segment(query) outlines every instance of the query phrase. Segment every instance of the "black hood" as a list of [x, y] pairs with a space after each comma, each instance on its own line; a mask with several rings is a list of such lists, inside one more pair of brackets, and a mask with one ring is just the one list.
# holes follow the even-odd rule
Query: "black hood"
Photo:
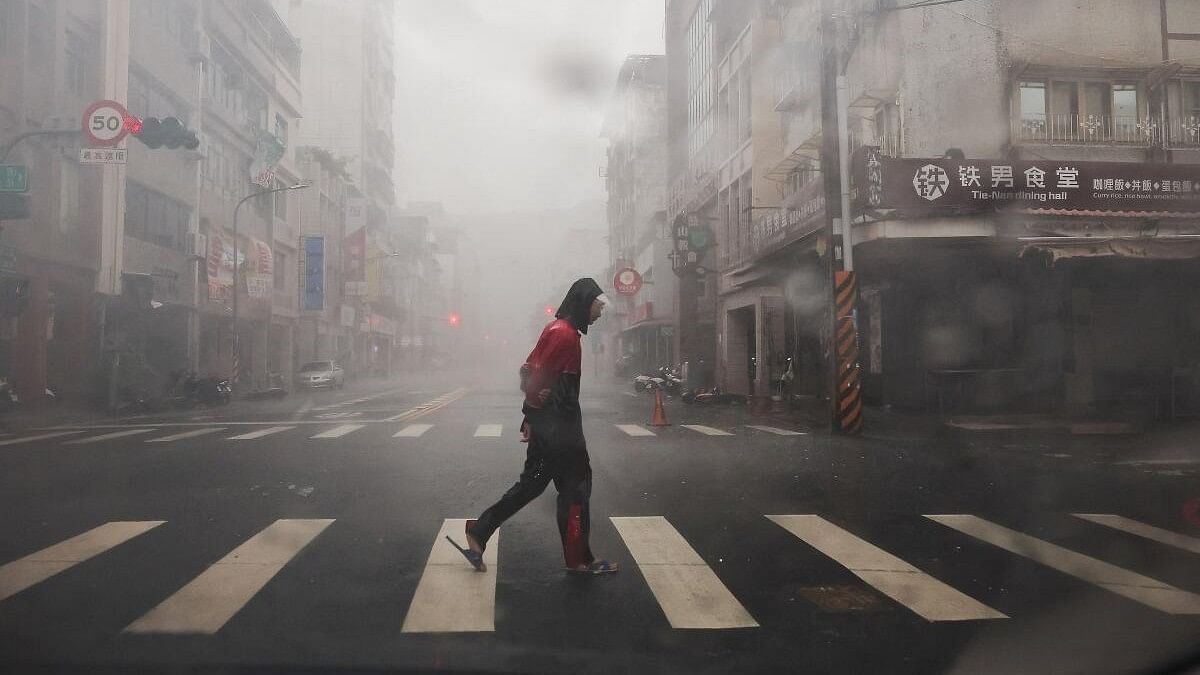
[[604, 292], [592, 278], [582, 278], [575, 282], [566, 295], [555, 315], [559, 319], [567, 320], [581, 333], [586, 334], [590, 320], [591, 307], [596, 299]]

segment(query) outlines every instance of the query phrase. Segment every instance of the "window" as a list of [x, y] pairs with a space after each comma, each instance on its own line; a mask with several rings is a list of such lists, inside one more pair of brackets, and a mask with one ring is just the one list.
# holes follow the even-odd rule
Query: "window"
[[187, 232], [191, 211], [186, 205], [132, 181], [128, 181], [126, 192], [125, 236], [149, 242], [167, 248], [182, 250]]
[[1136, 133], [1139, 121], [1138, 92], [1135, 84], [1113, 84], [1111, 93], [1113, 122], [1116, 129], [1123, 134], [1129, 134]]
[[1184, 115], [1189, 116], [1200, 117], [1200, 81], [1192, 81], [1188, 82], [1184, 82]]
[[1019, 83], [1018, 100], [1021, 138], [1033, 140], [1079, 142], [1144, 143], [1150, 140], [1141, 123], [1140, 114], [1141, 102], [1138, 87], [1135, 83], [1098, 80], [1026, 80]]
[[[1047, 112], [1046, 84], [1044, 82], [1026, 81], [1020, 83], [1020, 98], [1021, 118], [1022, 124], [1044, 124]], [[877, 120], [876, 129], [880, 128]]]

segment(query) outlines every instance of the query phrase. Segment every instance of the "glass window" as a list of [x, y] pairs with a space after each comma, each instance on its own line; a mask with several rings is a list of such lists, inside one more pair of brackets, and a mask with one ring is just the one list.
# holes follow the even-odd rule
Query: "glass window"
[[1186, 115], [1196, 116], [1200, 116], [1200, 81], [1192, 81], [1190, 82], [1184, 82], [1184, 110]]
[[[1026, 81], [1020, 83], [1020, 96], [1021, 116], [1022, 122], [1036, 122], [1045, 120], [1047, 112], [1047, 100], [1046, 83], [1038, 81]], [[881, 135], [886, 133], [879, 123], [879, 118], [877, 114], [877, 129]]]
[[1120, 124], [1136, 123], [1139, 117], [1138, 94], [1136, 84], [1113, 84], [1112, 89], [1112, 98], [1113, 116]]

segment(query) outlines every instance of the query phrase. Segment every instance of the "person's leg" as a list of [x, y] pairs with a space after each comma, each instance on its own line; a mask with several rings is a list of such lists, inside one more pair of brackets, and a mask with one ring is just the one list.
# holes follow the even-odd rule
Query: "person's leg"
[[467, 532], [468, 543], [471, 549], [482, 552], [491, 536], [502, 523], [543, 492], [551, 480], [549, 463], [541, 443], [536, 439], [531, 439], [523, 471], [518, 480], [496, 503], [483, 512], [473, 524], [468, 523]]
[[568, 569], [576, 569], [590, 565], [595, 559], [590, 549], [589, 537], [590, 531], [590, 502], [592, 473], [586, 450], [581, 450], [580, 455], [565, 463], [563, 470], [555, 479], [555, 485], [558, 490], [557, 507], [557, 520], [563, 547], [565, 563]]

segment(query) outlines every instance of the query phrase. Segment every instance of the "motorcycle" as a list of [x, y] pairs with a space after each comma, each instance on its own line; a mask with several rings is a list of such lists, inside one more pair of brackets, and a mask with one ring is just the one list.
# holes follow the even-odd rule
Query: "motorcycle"
[[10, 412], [19, 406], [20, 401], [18, 395], [6, 378], [0, 378], [0, 413]]
[[720, 404], [723, 405], [744, 405], [748, 402], [748, 398], [744, 395], [722, 392], [718, 386], [710, 389], [697, 389], [683, 393], [681, 397], [682, 401], [687, 404], [712, 405]]
[[650, 375], [640, 374], [634, 377], [634, 390], [636, 393], [653, 391], [654, 389], [661, 388], [665, 385], [666, 381], [664, 378]]
[[684, 385], [679, 369], [676, 367], [663, 366], [660, 370], [660, 374], [664, 382], [664, 390], [669, 394], [674, 395], [678, 395], [682, 392]]
[[176, 407], [182, 407], [194, 404], [215, 405], [226, 405], [232, 400], [232, 389], [228, 380], [211, 376], [204, 378], [198, 378], [194, 372], [186, 371], [180, 371], [173, 374], [173, 379], [168, 385], [168, 396], [171, 403]]

